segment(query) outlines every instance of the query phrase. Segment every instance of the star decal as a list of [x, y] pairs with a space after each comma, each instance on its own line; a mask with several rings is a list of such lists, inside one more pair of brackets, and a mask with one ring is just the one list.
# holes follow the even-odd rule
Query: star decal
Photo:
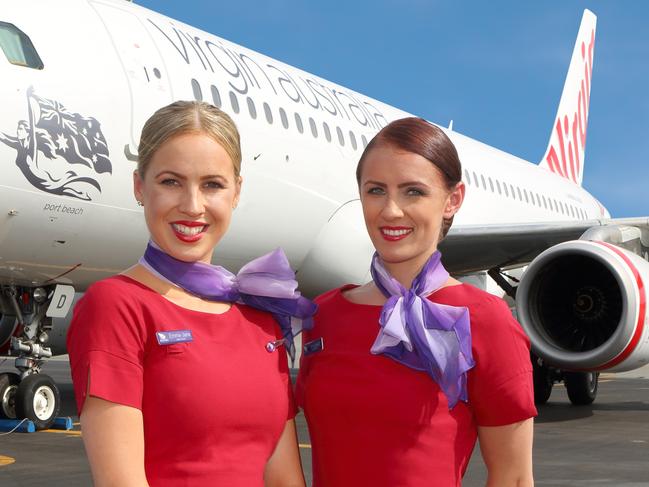
[[59, 134], [57, 137], [56, 142], [58, 149], [64, 152], [68, 149], [68, 142], [66, 138], [63, 134]]

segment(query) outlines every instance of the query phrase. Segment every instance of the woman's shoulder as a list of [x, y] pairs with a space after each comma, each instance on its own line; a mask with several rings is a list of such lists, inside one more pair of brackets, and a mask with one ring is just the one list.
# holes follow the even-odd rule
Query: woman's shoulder
[[515, 318], [508, 304], [504, 299], [469, 284], [464, 283], [460, 285], [445, 288], [431, 297], [437, 303], [465, 307], [469, 310], [472, 334], [477, 337], [484, 338], [488, 340], [497, 339], [503, 335], [522, 334], [522, 328]]
[[339, 297], [344, 290], [351, 289], [355, 287], [354, 285], [348, 285], [336, 288], [331, 289], [317, 296], [314, 300], [315, 303], [317, 303], [319, 308], [324, 305], [325, 306], [334, 301]]
[[314, 301], [318, 306], [318, 313], [333, 308], [338, 310], [343, 309], [349, 310], [355, 308], [363, 307], [363, 305], [354, 301], [356, 300], [350, 295], [354, 293], [358, 294], [362, 292], [364, 286], [360, 286], [356, 284], [346, 284], [340, 287], [334, 288], [316, 297]]
[[455, 306], [463, 306], [469, 308], [472, 314], [477, 313], [481, 314], [488, 313], [499, 313], [510, 310], [507, 303], [501, 298], [470, 284], [464, 283], [443, 288], [431, 295], [430, 299], [434, 301]]
[[159, 302], [156, 298], [157, 293], [139, 282], [131, 278], [120, 274], [109, 277], [95, 282], [88, 287], [75, 309], [101, 307], [104, 311], [117, 310], [125, 308], [140, 307], [148, 302], [150, 304]]
[[106, 290], [115, 289], [113, 290], [122, 289], [132, 289], [144, 287], [143, 285], [134, 279], [123, 274], [116, 274], [94, 282], [88, 287], [88, 291], [99, 289]]
[[123, 299], [130, 298], [144, 294], [150, 293], [153, 291], [139, 282], [125, 275], [117, 274], [95, 282], [88, 287], [84, 294], [85, 297], [116, 299]]

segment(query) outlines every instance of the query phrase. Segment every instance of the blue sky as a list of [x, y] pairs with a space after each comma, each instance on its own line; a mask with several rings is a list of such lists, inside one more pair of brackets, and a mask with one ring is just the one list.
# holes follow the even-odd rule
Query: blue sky
[[442, 125], [454, 120], [454, 130], [530, 161], [539, 161], [546, 147], [584, 7], [593, 11], [598, 17], [586, 154], [584, 184], [616, 217], [649, 216], [649, 4], [642, 0], [553, 0], [541, 2], [517, 1], [360, 0], [350, 1], [243, 0], [228, 2], [209, 0], [135, 0], [139, 4]]

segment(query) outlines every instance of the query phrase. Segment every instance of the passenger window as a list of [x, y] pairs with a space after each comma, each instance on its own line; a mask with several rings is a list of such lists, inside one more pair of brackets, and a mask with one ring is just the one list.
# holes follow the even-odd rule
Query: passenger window
[[327, 123], [325, 122], [323, 122], [323, 128], [326, 140], [330, 143], [332, 139], [330, 129]]
[[517, 186], [516, 189], [517, 189], [518, 199], [521, 201], [523, 201], [523, 198], [521, 192], [520, 187]]
[[529, 203], [528, 194], [526, 190], [527, 189], [523, 189], [523, 193], [526, 203]]
[[340, 128], [341, 127], [336, 127], [337, 134], [340, 145], [344, 147], [345, 143], [342, 131]]
[[194, 99], [197, 101], [203, 101], [202, 92], [200, 85], [196, 79], [192, 79], [191, 82]]
[[234, 92], [230, 91], [229, 96], [232, 109], [235, 114], [238, 114], [240, 110], [239, 103], [236, 95]]
[[468, 170], [464, 169], [465, 178], [467, 185], [471, 185], [471, 181], [470, 176]]
[[488, 178], [488, 179], [490, 187], [490, 191], [493, 193], [495, 191], [494, 189], [494, 185], [491, 177]]
[[362, 143], [364, 148], [367, 147], [368, 143], [367, 138], [366, 139], [365, 135], [361, 135], [361, 137]]
[[302, 134], [304, 130], [302, 122], [300, 115], [296, 112], [295, 114], [295, 118], [296, 126], [300, 134], [301, 133]]
[[474, 181], [476, 186], [479, 187], [479, 181], [476, 173], [475, 171], [471, 174], [473, 174], [473, 181]]
[[482, 183], [483, 188], [486, 190], [487, 188], [486, 182], [484, 177], [485, 176], [481, 174], [480, 176]]
[[510, 197], [509, 196], [507, 185], [506, 183], [503, 183], [503, 187], [504, 191], [506, 197]]
[[217, 87], [213, 85], [211, 85], [211, 91], [213, 103], [215, 107], [221, 108], [222, 104], [221, 98]]
[[355, 135], [351, 130], [349, 133], [350, 140], [353, 150], [357, 150], [357, 143]]
[[263, 107], [266, 119], [269, 124], [273, 124], [273, 115], [270, 107], [267, 102], [263, 102]]
[[251, 97], [247, 97], [247, 102], [249, 113], [252, 119], [256, 119], [257, 118], [257, 114], [256, 109], [254, 102]]
[[547, 201], [544, 195], [542, 195], [543, 206], [547, 209], [548, 209], [548, 206]]
[[516, 198], [515, 193], [515, 192], [514, 188], [512, 184], [509, 185], [510, 193], [511, 197], [515, 199]]
[[496, 186], [499, 194], [502, 194], [501, 187], [499, 180], [496, 180]]
[[0, 22], [0, 46], [10, 64], [37, 69], [43, 69], [44, 65], [31, 41], [29, 37], [14, 25], [9, 23]]
[[287, 129], [289, 127], [287, 115], [284, 109], [280, 107], [279, 110], [281, 122], [284, 128]]
[[313, 118], [309, 117], [309, 121], [311, 132], [314, 138], [316, 138], [318, 137], [318, 133], [317, 129], [316, 124]]

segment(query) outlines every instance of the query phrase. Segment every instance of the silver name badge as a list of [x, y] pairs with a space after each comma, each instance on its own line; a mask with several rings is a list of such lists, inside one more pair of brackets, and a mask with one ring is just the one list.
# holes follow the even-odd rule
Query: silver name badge
[[192, 342], [193, 338], [191, 330], [174, 330], [170, 331], [160, 331], [156, 332], [156, 337], [159, 345], [168, 345], [177, 343]]

